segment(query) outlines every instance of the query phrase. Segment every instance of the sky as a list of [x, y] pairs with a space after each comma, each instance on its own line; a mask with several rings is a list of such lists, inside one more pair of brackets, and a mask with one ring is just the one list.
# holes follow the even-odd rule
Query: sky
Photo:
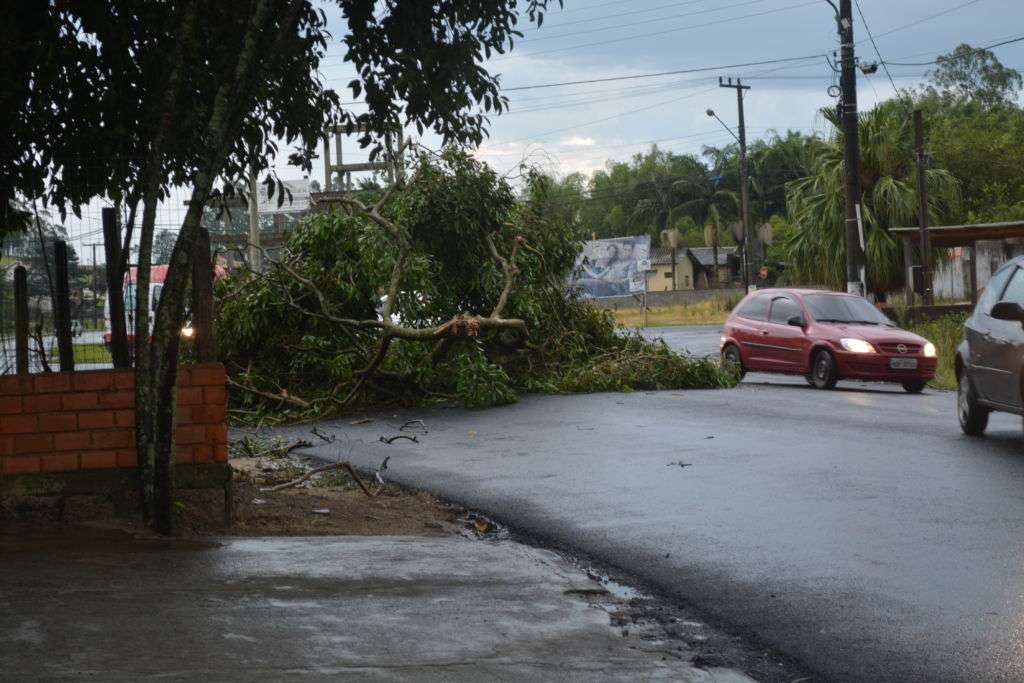
[[[656, 142], [661, 149], [699, 154], [704, 145], [725, 145], [733, 137], [704, 112], [712, 107], [735, 132], [737, 116], [735, 91], [718, 87], [718, 76], [739, 78], [752, 87], [744, 97], [749, 140], [767, 136], [774, 130], [828, 133], [818, 109], [835, 104], [826, 90], [838, 78], [822, 56], [804, 60], [738, 68], [725, 68], [685, 75], [553, 88], [506, 91], [512, 106], [508, 113], [492, 118], [489, 137], [476, 154], [502, 172], [516, 169], [524, 159], [558, 175], [601, 169], [609, 158], [626, 159]], [[565, 0], [563, 9], [552, 7], [539, 30], [523, 17], [523, 33], [510, 55], [489, 60], [486, 68], [499, 75], [504, 88], [745, 63], [830, 53], [838, 47], [834, 12], [825, 0]], [[860, 61], [880, 61], [864, 27], [870, 28], [883, 59], [893, 61], [925, 62], [963, 42], [979, 47], [1024, 34], [1024, 3], [1020, 0], [858, 0], [854, 8], [856, 50]], [[858, 73], [858, 94], [862, 111], [895, 93], [883, 69], [870, 76]], [[323, 71], [328, 83], [342, 89], [355, 72], [343, 60], [344, 46], [334, 44]], [[901, 88], [920, 84], [928, 66], [890, 66], [894, 83]], [[1023, 42], [993, 50], [1005, 65], [1024, 69]], [[332, 33], [341, 37], [345, 31], [336, 6], [325, 3]], [[438, 146], [438, 139], [425, 135], [424, 144]], [[353, 142], [348, 158], [361, 157]]]
[[[509, 55], [493, 58], [485, 67], [499, 78], [512, 107], [506, 114], [491, 117], [488, 140], [474, 153], [501, 172], [514, 176], [524, 161], [558, 176], [601, 169], [610, 160], [626, 160], [657, 142], [660, 149], [699, 154], [705, 145], [721, 146], [732, 142], [733, 137], [705, 113], [710, 107], [736, 131], [736, 91], [718, 87], [718, 77], [742, 78], [751, 88], [744, 97], [749, 141], [791, 129], [807, 133], [829, 133], [818, 110], [836, 103], [826, 91], [838, 79], [823, 56], [759, 66], [710, 69], [691, 74], [571, 86], [516, 90], [521, 87], [658, 72], [713, 67], [828, 54], [838, 48], [833, 11], [826, 0], [564, 0], [563, 10], [554, 1], [540, 30], [522, 18], [523, 36]], [[1024, 0], [855, 0], [854, 25], [857, 55], [863, 62], [885, 61], [928, 62], [964, 42], [979, 47], [1024, 35]], [[320, 0], [334, 38], [321, 74], [329, 86], [338, 89], [344, 102], [354, 100], [346, 85], [356, 73], [344, 59], [344, 24], [337, 4]], [[85, 208], [85, 216], [67, 222], [71, 240], [86, 262], [91, 262], [92, 244], [101, 241], [99, 204]], [[858, 75], [858, 97], [862, 111], [895, 94], [893, 86], [881, 67], [873, 76]], [[184, 213], [185, 190], [176, 190], [158, 213], [158, 229], [177, 230]], [[897, 88], [914, 87], [922, 82], [928, 66], [890, 66], [890, 72]], [[993, 50], [1004, 65], [1024, 71], [1024, 41]], [[302, 171], [288, 166], [283, 153], [274, 168], [283, 180], [302, 178]], [[344, 143], [346, 161], [363, 161], [366, 157], [353, 138]], [[436, 150], [442, 141], [428, 133], [420, 142]], [[310, 179], [323, 180], [322, 163], [316, 163]], [[876, 38], [877, 54], [866, 29]]]

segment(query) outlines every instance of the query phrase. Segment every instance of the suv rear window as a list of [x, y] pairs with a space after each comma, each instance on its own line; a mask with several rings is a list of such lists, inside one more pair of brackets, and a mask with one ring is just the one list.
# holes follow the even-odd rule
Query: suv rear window
[[737, 311], [737, 316], [753, 320], [765, 320], [767, 316], [769, 301], [769, 297], [764, 295], [760, 295], [752, 298], [740, 305]]

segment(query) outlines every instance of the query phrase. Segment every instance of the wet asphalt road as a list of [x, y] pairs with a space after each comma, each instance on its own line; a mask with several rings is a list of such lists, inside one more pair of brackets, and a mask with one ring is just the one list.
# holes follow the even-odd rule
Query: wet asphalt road
[[[813, 391], [800, 380], [757, 375], [735, 390], [528, 397], [512, 407], [483, 411], [433, 409], [379, 417], [370, 424], [328, 423], [321, 427], [344, 435], [339, 453], [362, 466], [373, 467], [390, 454], [389, 477], [489, 512], [522, 532], [618, 566], [704, 612], [710, 620], [792, 656], [826, 680], [885, 681], [1024, 681], [1024, 448], [1019, 417], [994, 416], [987, 439], [962, 437], [956, 424], [954, 394], [929, 391], [917, 397], [880, 385], [844, 385], [832, 392]], [[717, 347], [717, 328], [675, 328], [666, 334], [669, 343], [712, 354]], [[429, 430], [416, 444], [400, 441], [390, 447], [376, 441], [380, 435], [394, 435], [406, 419], [423, 418]], [[339, 458], [338, 445], [316, 448], [320, 457]], [[291, 428], [308, 434], [309, 426]]]

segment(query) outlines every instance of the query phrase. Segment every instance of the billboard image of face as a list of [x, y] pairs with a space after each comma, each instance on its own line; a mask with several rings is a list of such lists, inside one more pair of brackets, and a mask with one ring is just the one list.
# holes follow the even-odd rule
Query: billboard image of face
[[628, 295], [638, 287], [642, 292], [645, 274], [650, 257], [650, 236], [639, 236], [596, 240], [585, 242], [583, 250], [577, 258], [573, 271], [569, 279], [569, 286], [580, 288], [583, 298], [593, 298]]

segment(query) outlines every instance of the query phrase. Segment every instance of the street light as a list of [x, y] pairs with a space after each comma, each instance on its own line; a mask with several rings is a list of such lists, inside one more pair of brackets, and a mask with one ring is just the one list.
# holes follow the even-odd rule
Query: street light
[[[748, 165], [742, 102], [742, 84], [738, 81], [736, 86], [739, 104], [740, 128], [740, 135], [738, 135], [710, 108], [705, 111], [708, 116], [716, 119], [720, 124], [739, 143], [740, 153], [740, 170], [741, 218], [743, 229], [743, 264], [743, 282], [745, 291], [749, 292], [753, 279], [751, 272], [752, 258], [750, 251], [752, 240], [750, 232], [749, 202], [748, 195]], [[717, 274], [717, 262], [715, 266]], [[730, 88], [732, 82], [730, 78]]]

